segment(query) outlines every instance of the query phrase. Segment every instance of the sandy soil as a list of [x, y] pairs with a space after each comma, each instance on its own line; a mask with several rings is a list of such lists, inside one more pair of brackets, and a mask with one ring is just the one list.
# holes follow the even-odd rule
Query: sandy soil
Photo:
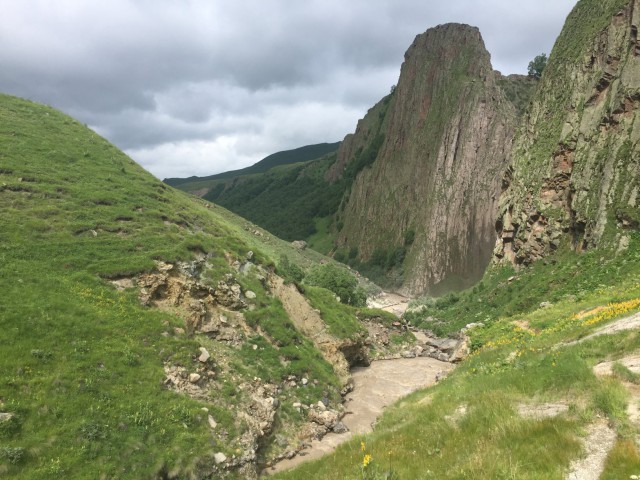
[[411, 299], [396, 293], [383, 292], [376, 297], [367, 301], [367, 305], [371, 308], [378, 308], [394, 314], [399, 317], [405, 312]]

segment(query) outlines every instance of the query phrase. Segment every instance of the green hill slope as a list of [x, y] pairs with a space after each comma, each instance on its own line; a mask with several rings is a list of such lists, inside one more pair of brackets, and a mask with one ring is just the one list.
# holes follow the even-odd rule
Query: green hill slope
[[168, 178], [163, 181], [169, 185], [174, 186], [186, 191], [191, 191], [207, 187], [209, 185], [216, 185], [210, 182], [214, 180], [226, 180], [246, 175], [266, 172], [273, 168], [278, 166], [310, 161], [331, 153], [335, 152], [341, 143], [339, 141], [334, 143], [324, 143], [305, 146], [295, 149], [275, 153], [268, 156], [251, 166], [241, 169], [203, 177], [175, 178]]
[[[298, 331], [274, 291], [274, 262], [285, 256], [294, 264], [306, 269], [317, 262], [319, 254], [300, 251], [226, 211], [171, 188], [154, 178], [114, 147], [76, 121], [52, 109], [13, 97], [0, 96], [0, 345], [0, 475], [10, 478], [185, 478], [224, 477], [253, 478], [258, 462], [282, 451], [306, 418], [290, 406], [295, 401], [314, 403], [325, 397], [338, 406], [346, 362], [340, 351], [341, 342], [357, 344], [363, 332], [352, 311], [328, 298], [310, 305], [341, 311], [341, 328], [325, 326], [339, 356], [330, 357]], [[292, 389], [284, 386], [305, 377], [310, 380], [307, 389]], [[304, 306], [309, 301], [296, 292], [290, 293]], [[328, 323], [335, 313], [322, 314]]]

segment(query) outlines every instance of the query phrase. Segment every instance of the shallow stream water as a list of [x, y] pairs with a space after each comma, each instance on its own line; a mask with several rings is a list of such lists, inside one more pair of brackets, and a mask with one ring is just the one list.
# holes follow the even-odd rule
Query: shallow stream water
[[339, 445], [355, 435], [369, 433], [372, 429], [372, 425], [383, 412], [385, 407], [414, 391], [435, 384], [437, 374], [445, 373], [454, 368], [452, 364], [427, 357], [416, 357], [418, 358], [385, 360], [373, 362], [369, 367], [358, 367], [352, 370], [354, 389], [346, 398], [344, 406], [347, 413], [341, 421], [348, 427], [349, 432], [341, 434], [329, 433], [320, 440], [314, 440], [309, 447], [293, 458], [282, 461], [262, 473], [269, 475], [292, 468], [304, 462], [319, 458], [332, 451]]

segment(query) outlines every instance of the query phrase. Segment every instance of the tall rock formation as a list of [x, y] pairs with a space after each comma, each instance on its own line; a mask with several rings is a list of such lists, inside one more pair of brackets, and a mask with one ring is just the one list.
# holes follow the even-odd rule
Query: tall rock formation
[[338, 160], [328, 175], [330, 179], [353, 176], [354, 181], [337, 214], [338, 244], [365, 262], [380, 254], [397, 255], [404, 270], [402, 290], [412, 293], [435, 293], [469, 286], [481, 277], [490, 259], [495, 240], [495, 221], [502, 174], [507, 164], [517, 112], [497, 84], [498, 73], [492, 69], [489, 55], [477, 28], [459, 24], [447, 24], [430, 29], [416, 38], [406, 53], [397, 88], [368, 112], [358, 125], [356, 133], [346, 137], [338, 152]]
[[495, 250], [496, 257], [518, 264], [527, 264], [565, 246], [578, 250], [599, 246], [623, 250], [628, 243], [630, 231], [638, 228], [640, 217], [638, 206], [640, 181], [640, 42], [638, 38], [638, 27], [640, 23], [640, 2], [636, 0], [582, 0], [575, 7], [554, 47], [531, 106], [523, 120], [514, 141], [513, 162], [503, 181], [505, 188], [500, 200], [499, 217], [496, 227], [499, 236]]

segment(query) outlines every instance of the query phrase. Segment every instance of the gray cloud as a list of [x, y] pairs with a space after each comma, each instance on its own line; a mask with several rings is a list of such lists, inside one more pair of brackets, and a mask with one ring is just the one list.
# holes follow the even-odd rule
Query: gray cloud
[[310, 0], [301, 3], [284, 0], [191, 0], [176, 2], [169, 0], [59, 0], [55, 2], [0, 0], [0, 90], [50, 104], [89, 124], [159, 177], [209, 174], [253, 163], [269, 153], [310, 143], [338, 140], [354, 129], [357, 120], [396, 83], [404, 52], [416, 35], [440, 23], [455, 21], [479, 26], [496, 68], [505, 73], [525, 73], [528, 61], [540, 52], [548, 52], [575, 0], [525, 0], [516, 3], [508, 0], [454, 0], [436, 3], [413, 0]]

